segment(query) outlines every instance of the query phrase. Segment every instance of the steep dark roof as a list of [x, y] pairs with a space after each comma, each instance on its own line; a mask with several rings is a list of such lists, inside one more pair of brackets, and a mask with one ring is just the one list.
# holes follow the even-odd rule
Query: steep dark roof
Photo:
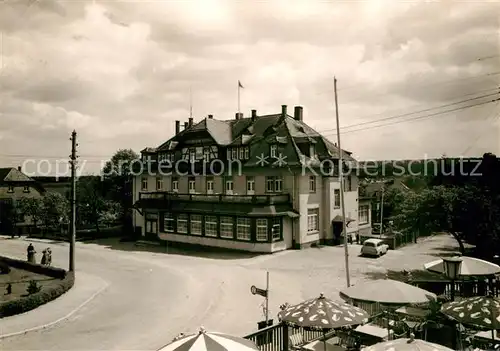
[[19, 183], [28, 183], [32, 187], [36, 187], [40, 192], [44, 192], [45, 190], [41, 184], [23, 173], [16, 168], [0, 168], [0, 184]]
[[[197, 133], [205, 131], [212, 137], [216, 144], [224, 146], [250, 145], [251, 159], [246, 163], [247, 167], [258, 163], [257, 155], [266, 154], [270, 143], [275, 143], [279, 144], [279, 153], [286, 157], [286, 165], [302, 165], [304, 158], [297, 145], [304, 142], [314, 144], [319, 157], [308, 161], [317, 163], [326, 158], [338, 159], [340, 150], [338, 147], [312, 128], [302, 121], [299, 121], [288, 115], [284, 116], [280, 114], [272, 114], [251, 118], [245, 118], [229, 120], [219, 120], [211, 118], [206, 118], [175, 135], [157, 148], [146, 148], [145, 152], [173, 150], [172, 144], [177, 141], [188, 137], [189, 133]], [[343, 150], [342, 157], [346, 162], [355, 163], [356, 161], [348, 151]]]

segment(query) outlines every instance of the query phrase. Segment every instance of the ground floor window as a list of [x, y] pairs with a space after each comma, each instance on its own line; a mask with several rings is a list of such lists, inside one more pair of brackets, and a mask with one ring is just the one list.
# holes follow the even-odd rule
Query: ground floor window
[[250, 240], [251, 238], [251, 227], [250, 218], [239, 217], [238, 219], [237, 217], [237, 239], [244, 240]]
[[200, 215], [191, 215], [190, 226], [190, 233], [193, 235], [201, 235], [202, 233], [202, 216]]
[[175, 219], [172, 213], [165, 213], [164, 216], [164, 226], [163, 231], [166, 232], [174, 232], [175, 230]]
[[256, 240], [259, 241], [267, 241], [268, 239], [268, 220], [266, 219], [257, 219], [256, 222]]
[[177, 220], [177, 232], [180, 233], [188, 233], [188, 215], [186, 214], [179, 214]]
[[205, 236], [212, 237], [217, 237], [217, 217], [215, 216], [206, 216], [205, 219]]
[[281, 226], [282, 218], [273, 218], [272, 223], [272, 239], [273, 241], [277, 241], [281, 239]]
[[223, 238], [233, 238], [233, 218], [231, 217], [221, 217], [220, 222], [220, 236]]
[[319, 231], [319, 208], [314, 208], [316, 209], [308, 209], [308, 230], [307, 228], [308, 233], [313, 233]]

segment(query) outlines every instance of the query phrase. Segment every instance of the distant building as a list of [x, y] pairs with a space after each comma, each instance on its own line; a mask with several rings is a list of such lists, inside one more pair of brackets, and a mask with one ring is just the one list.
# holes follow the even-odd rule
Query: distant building
[[[287, 115], [287, 106], [282, 106], [282, 113], [260, 116], [253, 109], [251, 117], [245, 118], [240, 112], [232, 120], [217, 120], [211, 115], [195, 124], [191, 117], [181, 132], [180, 121], [176, 121], [176, 134], [157, 148], [147, 148], [142, 151], [142, 162], [150, 169], [135, 177], [133, 185], [134, 208], [134, 224], [145, 238], [257, 252], [273, 252], [286, 249], [307, 247], [313, 244], [338, 244], [342, 242], [342, 216], [338, 166], [339, 148], [303, 122], [303, 109], [299, 106], [295, 107], [293, 116]], [[354, 239], [361, 228], [371, 227], [369, 214], [359, 224], [358, 180], [355, 174], [349, 174], [345, 179], [345, 212], [349, 224], [347, 230], [349, 236]], [[357, 164], [350, 152], [342, 151], [344, 160], [351, 165]]]
[[20, 213], [16, 216], [12, 215], [15, 208], [16, 202], [25, 197], [40, 197], [44, 194], [45, 190], [42, 185], [26, 175], [22, 172], [21, 167], [17, 168], [0, 168], [0, 232], [10, 234], [14, 231], [26, 232], [34, 223], [30, 217]]

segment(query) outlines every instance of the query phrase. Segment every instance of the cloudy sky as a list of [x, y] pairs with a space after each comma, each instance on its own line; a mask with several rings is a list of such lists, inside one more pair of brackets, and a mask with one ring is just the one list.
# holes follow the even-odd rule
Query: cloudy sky
[[500, 36], [499, 3], [478, 1], [456, 4], [384, 1], [350, 2], [278, 1], [178, 1], [4, 0], [0, 5], [1, 54], [0, 91], [0, 166], [16, 166], [27, 159], [65, 160], [70, 152], [70, 131], [78, 131], [80, 160], [86, 162], [85, 173], [94, 171], [119, 148], [131, 148], [138, 151], [147, 146], [157, 146], [172, 135], [176, 120], [186, 121], [189, 116], [189, 89], [193, 92], [193, 113], [196, 122], [210, 114], [219, 119], [232, 119], [237, 109], [237, 81], [242, 81], [241, 108], [247, 116], [252, 108], [262, 114], [279, 112], [282, 104], [304, 106], [304, 121], [335, 141], [333, 77], [337, 76], [342, 145], [359, 159], [402, 159], [441, 156], [478, 155], [490, 151], [499, 153], [500, 102], [488, 103], [498, 97], [500, 77]]

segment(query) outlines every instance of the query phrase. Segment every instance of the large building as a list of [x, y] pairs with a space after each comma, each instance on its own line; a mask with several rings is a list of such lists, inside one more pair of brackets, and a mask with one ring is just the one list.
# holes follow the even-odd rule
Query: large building
[[[176, 134], [157, 148], [147, 148], [142, 151], [142, 170], [134, 179], [134, 224], [145, 238], [166, 241], [267, 253], [293, 248], [300, 248], [316, 244], [338, 244], [342, 242], [342, 216], [338, 166], [339, 148], [303, 122], [303, 107], [295, 107], [293, 116], [288, 115], [285, 104], [279, 114], [259, 116], [254, 109], [247, 119], [239, 112], [233, 120], [217, 120], [211, 115], [195, 124], [191, 117], [182, 130], [180, 121], [176, 121]], [[347, 232], [353, 239], [361, 230], [370, 231], [371, 225], [365, 209], [360, 223], [358, 209], [358, 179], [352, 171], [344, 179], [346, 216], [349, 223]], [[349, 166], [356, 164], [350, 153], [342, 150], [343, 158]]]

